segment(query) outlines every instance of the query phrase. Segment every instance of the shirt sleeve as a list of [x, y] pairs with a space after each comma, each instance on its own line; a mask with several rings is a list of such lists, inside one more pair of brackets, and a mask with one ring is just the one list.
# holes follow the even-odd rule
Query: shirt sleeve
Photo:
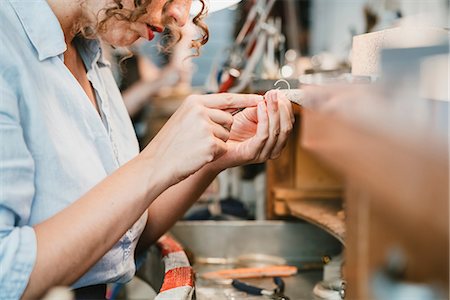
[[[20, 120], [19, 107], [20, 103], [18, 98], [5, 78], [3, 71], [0, 75], [0, 299], [19, 299], [25, 290], [36, 259], [36, 240], [35, 233], [32, 227], [26, 225], [29, 219], [34, 191], [34, 161], [26, 145], [23, 131]], [[13, 78], [8, 82], [14, 82]]]

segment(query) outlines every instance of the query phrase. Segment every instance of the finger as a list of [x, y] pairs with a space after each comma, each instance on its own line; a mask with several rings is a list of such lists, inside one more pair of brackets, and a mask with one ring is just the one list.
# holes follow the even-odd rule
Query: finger
[[294, 124], [295, 122], [295, 118], [293, 110], [293, 104], [289, 101], [286, 105], [287, 109], [288, 108], [291, 124]]
[[266, 93], [265, 98], [267, 103], [267, 107], [269, 124], [269, 136], [267, 141], [264, 146], [263, 150], [261, 151], [260, 156], [263, 160], [270, 158], [272, 152], [277, 142], [280, 132], [280, 117], [278, 101], [278, 96], [277, 91], [270, 91]]
[[[286, 96], [285, 102], [284, 100], [285, 106], [288, 110], [291, 123], [292, 124], [294, 124], [295, 120], [294, 112], [293, 110], [293, 106], [292, 102], [289, 101], [287, 97]], [[285, 96], [284, 93], [283, 95]]]
[[258, 108], [256, 107], [251, 107], [253, 108], [248, 108], [243, 111], [238, 115], [232, 116], [235, 118], [239, 117], [244, 118], [249, 121], [253, 123], [257, 123], [258, 121]]
[[228, 130], [222, 126], [214, 123], [210, 123], [212, 124], [212, 131], [215, 137], [225, 142], [229, 139], [230, 134], [229, 130]]
[[283, 104], [279, 106], [280, 114], [280, 134], [270, 156], [271, 160], [279, 157], [288, 140], [290, 132], [291, 132], [293, 126], [289, 110], [289, 107], [284, 104]]
[[266, 109], [266, 103], [262, 102], [258, 104], [257, 112], [258, 120], [257, 126], [256, 133], [252, 138], [248, 140], [248, 144], [250, 149], [249, 153], [253, 156], [251, 159], [258, 159], [261, 152], [269, 136], [269, 124], [268, 117]]
[[284, 104], [288, 109], [290, 118], [292, 123], [295, 122], [294, 112], [293, 111], [292, 104], [284, 92], [277, 90], [278, 99], [280, 104], [280, 106]]
[[224, 127], [229, 130], [231, 129], [234, 119], [232, 115], [231, 114], [218, 109], [208, 109], [207, 112], [209, 117], [211, 121]]
[[264, 98], [262, 96], [253, 94], [240, 94], [223, 93], [219, 94], [215, 94], [205, 95], [201, 96], [201, 100], [204, 105], [211, 108], [215, 108], [224, 110], [225, 109], [249, 107], [255, 107], [258, 103], [263, 101]]

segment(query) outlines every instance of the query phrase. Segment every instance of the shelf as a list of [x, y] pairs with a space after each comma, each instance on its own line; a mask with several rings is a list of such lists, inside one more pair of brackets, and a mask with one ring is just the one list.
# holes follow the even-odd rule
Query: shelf
[[[339, 91], [335, 94], [330, 93], [330, 101], [321, 109], [303, 112], [304, 128], [302, 146], [319, 157], [321, 161], [345, 178], [345, 203], [347, 231], [345, 232], [346, 260], [344, 272], [349, 289], [345, 292], [352, 299], [370, 299], [371, 291], [367, 289], [367, 284], [376, 272], [386, 267], [386, 261], [391, 260], [393, 248], [407, 264], [404, 281], [413, 282], [419, 285], [431, 282], [446, 287], [449, 281], [449, 182], [448, 129], [448, 103], [426, 100], [412, 101], [405, 95], [400, 96], [396, 88], [388, 93], [376, 86], [372, 89], [357, 90], [343, 94]], [[291, 209], [301, 215], [305, 209], [291, 202], [290, 208], [286, 202], [286, 210]], [[442, 288], [443, 293], [448, 293], [448, 289]]]
[[344, 215], [342, 207], [342, 202], [338, 200], [320, 199], [316, 199], [312, 200], [285, 200], [285, 203], [289, 212], [293, 216], [298, 217], [318, 226], [331, 234], [344, 244], [345, 232], [345, 228]]
[[342, 189], [300, 189], [281, 187], [272, 188], [273, 199], [275, 200], [274, 205], [275, 214], [279, 216], [293, 216], [307, 221], [325, 230], [338, 239], [342, 243], [344, 243], [345, 229], [344, 214], [341, 201], [342, 193]]
[[315, 198], [324, 199], [336, 199], [341, 198], [342, 194], [342, 189], [338, 188], [332, 189], [313, 189], [315, 188], [307, 189], [301, 189], [285, 187], [276, 187], [272, 189], [274, 198], [277, 199], [289, 200], [296, 199], [317, 199]]

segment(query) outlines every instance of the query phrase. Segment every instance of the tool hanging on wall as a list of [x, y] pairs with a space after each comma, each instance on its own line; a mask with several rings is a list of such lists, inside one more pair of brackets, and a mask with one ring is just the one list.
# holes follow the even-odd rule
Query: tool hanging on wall
[[269, 15], [274, 5], [276, 0], [257, 0], [248, 14], [245, 22], [230, 50], [228, 58], [223, 67], [211, 75], [217, 78], [218, 88], [210, 88], [210, 91], [219, 92], [230, 92], [237, 93], [242, 92], [254, 76], [254, 71], [263, 59], [263, 69], [261, 73], [268, 74], [273, 77], [274, 69], [277, 77], [281, 62], [276, 54], [278, 52], [284, 51], [285, 38], [281, 32], [281, 19], [268, 19]]

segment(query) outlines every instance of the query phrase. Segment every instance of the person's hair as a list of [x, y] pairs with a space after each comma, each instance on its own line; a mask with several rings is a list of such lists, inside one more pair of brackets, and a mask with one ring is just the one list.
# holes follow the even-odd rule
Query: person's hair
[[[82, 35], [88, 38], [94, 38], [98, 32], [103, 32], [107, 30], [107, 21], [112, 18], [131, 22], [135, 22], [143, 15], [147, 13], [147, 8], [152, 0], [134, 0], [136, 8], [131, 10], [123, 7], [122, 0], [113, 0], [114, 2], [111, 6], [104, 9], [105, 16], [102, 20], [98, 20], [96, 24], [90, 24], [87, 22], [83, 22], [80, 24], [80, 28]], [[207, 7], [204, 0], [199, 0], [202, 5], [201, 11], [193, 18], [193, 22], [201, 31], [199, 38], [192, 41], [191, 47], [196, 51], [194, 56], [198, 56], [200, 48], [205, 44], [206, 44], [209, 38], [209, 31], [207, 25], [202, 21], [207, 14]], [[162, 39], [163, 43], [162, 48], [164, 51], [169, 53], [176, 44], [181, 40], [182, 36], [181, 30], [174, 19], [167, 16], [163, 21], [166, 27], [165, 37]], [[168, 0], [163, 9], [163, 16], [164, 12], [171, 0]]]

